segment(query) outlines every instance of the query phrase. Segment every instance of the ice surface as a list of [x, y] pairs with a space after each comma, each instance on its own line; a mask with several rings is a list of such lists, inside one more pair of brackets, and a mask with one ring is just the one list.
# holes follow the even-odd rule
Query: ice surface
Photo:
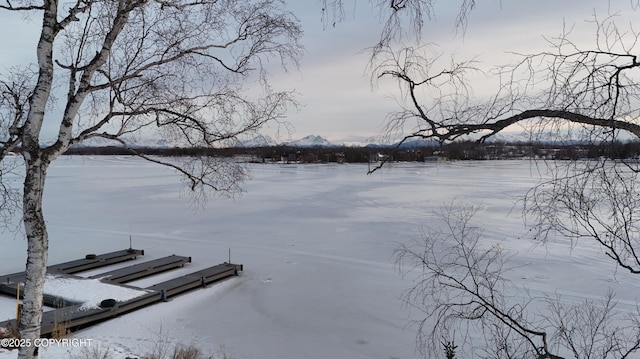
[[16, 299], [8, 296], [0, 296], [0, 321], [16, 318], [16, 307], [17, 306]]
[[[634, 305], [640, 284], [634, 277], [617, 270], [598, 249], [586, 242], [574, 249], [561, 237], [544, 246], [530, 239], [522, 221], [517, 201], [543, 175], [535, 163], [526, 161], [498, 161], [410, 164], [393, 164], [372, 175], [366, 175], [367, 165], [300, 165], [260, 164], [250, 165], [253, 178], [244, 184], [246, 192], [236, 198], [211, 200], [204, 210], [193, 208], [182, 190], [177, 173], [130, 157], [62, 157], [49, 170], [44, 207], [51, 239], [49, 262], [54, 263], [80, 258], [89, 253], [102, 253], [129, 247], [129, 235], [134, 247], [146, 250], [142, 261], [173, 254], [191, 256], [194, 262], [179, 271], [193, 271], [226, 261], [230, 247], [232, 262], [245, 264], [245, 272], [238, 277], [105, 322], [73, 334], [111, 350], [113, 359], [148, 353], [160, 343], [194, 343], [206, 352], [216, 353], [222, 344], [233, 359], [415, 358], [415, 328], [406, 324], [418, 315], [404, 307], [398, 297], [411, 285], [413, 276], [403, 278], [394, 267], [393, 249], [420, 236], [422, 227], [433, 221], [433, 213], [453, 199], [481, 206], [475, 220], [485, 228], [483, 241], [498, 241], [516, 254], [510, 276], [519, 285], [525, 285], [537, 294], [561, 294], [571, 301], [602, 297], [610, 287], [624, 306]], [[5, 232], [0, 257], [1, 273], [24, 270], [26, 247], [22, 238]], [[41, 351], [41, 358], [69, 357], [70, 348], [51, 348]], [[0, 358], [14, 358], [16, 353], [3, 353]], [[144, 279], [140, 284], [152, 285], [153, 279]]]

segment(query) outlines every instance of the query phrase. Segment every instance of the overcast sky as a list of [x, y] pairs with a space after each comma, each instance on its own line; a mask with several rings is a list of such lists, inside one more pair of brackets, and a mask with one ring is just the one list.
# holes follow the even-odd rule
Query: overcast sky
[[[286, 77], [287, 83], [301, 93], [301, 101], [306, 105], [299, 112], [290, 114], [289, 119], [295, 127], [296, 132], [293, 137], [299, 137], [309, 134], [317, 134], [334, 141], [354, 135], [374, 136], [379, 134], [388, 113], [399, 108], [393, 98], [399, 96], [398, 88], [386, 82], [372, 91], [369, 74], [364, 73], [369, 54], [360, 51], [375, 43], [381, 27], [380, 22], [375, 16], [379, 13], [371, 9], [368, 1], [357, 1], [353, 17], [347, 10], [347, 20], [335, 26], [323, 30], [320, 17], [319, 5], [297, 5], [294, 9], [301, 19], [305, 32], [303, 41], [307, 50], [300, 72]], [[435, 7], [436, 18], [426, 23], [423, 35], [425, 40], [437, 44], [447, 59], [452, 54], [461, 59], [477, 57], [482, 67], [490, 68], [495, 65], [510, 63], [512, 58], [507, 52], [512, 51], [530, 53], [549, 48], [544, 36], [549, 38], [560, 34], [564, 23], [577, 26], [576, 41], [591, 43], [593, 39], [592, 30], [586, 22], [596, 10], [599, 16], [604, 17], [615, 8], [624, 9], [624, 21], [635, 16], [640, 24], [640, 13], [631, 11], [628, 0], [612, 1], [611, 11], [607, 0], [477, 0], [477, 8], [469, 15], [467, 31], [463, 36], [453, 28], [461, 0], [438, 1]], [[481, 96], [483, 89], [480, 83], [475, 92]]]
[[[379, 134], [389, 112], [399, 109], [394, 97], [400, 95], [396, 87], [384, 82], [376, 90], [372, 89], [369, 75], [366, 71], [368, 55], [365, 49], [374, 44], [380, 32], [381, 25], [377, 10], [372, 9], [368, 1], [354, 0], [346, 8], [346, 20], [333, 27], [324, 27], [321, 20], [321, 3], [316, 0], [290, 1], [291, 8], [301, 21], [305, 32], [302, 40], [306, 50], [300, 69], [286, 74], [278, 74], [273, 79], [275, 87], [296, 90], [300, 95], [299, 100], [303, 106], [297, 111], [289, 111], [287, 120], [293, 125], [294, 132], [290, 137], [295, 139], [311, 134], [320, 135], [335, 142], [353, 136], [374, 136]], [[549, 48], [543, 36], [552, 37], [561, 33], [563, 22], [581, 27], [594, 11], [604, 18], [612, 9], [623, 10], [623, 19], [640, 20], [640, 12], [632, 12], [629, 0], [611, 0], [611, 6], [607, 0], [477, 0], [477, 8], [470, 14], [465, 37], [455, 31], [453, 24], [461, 0], [442, 0], [435, 5], [435, 18], [425, 24], [423, 38], [438, 45], [446, 58], [455, 52], [457, 58], [469, 58], [477, 56], [481, 66], [488, 68], [493, 65], [510, 63], [509, 51], [530, 53]], [[0, 31], [4, 48], [0, 53], [0, 68], [26, 62], [35, 55], [35, 41], [37, 37], [37, 20], [30, 23], [22, 20], [19, 15], [0, 12]], [[587, 43], [593, 39], [592, 33], [587, 30], [576, 32]], [[482, 82], [478, 82], [476, 93], [482, 94]], [[266, 128], [265, 133], [273, 135], [273, 128]], [[283, 133], [280, 139], [287, 139], [289, 135]]]

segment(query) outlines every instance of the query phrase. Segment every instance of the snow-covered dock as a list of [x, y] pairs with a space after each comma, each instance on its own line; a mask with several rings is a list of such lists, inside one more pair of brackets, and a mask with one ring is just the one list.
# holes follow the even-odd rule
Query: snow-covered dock
[[[166, 300], [172, 296], [236, 275], [244, 269], [242, 264], [224, 263], [171, 279], [143, 288], [122, 284], [180, 267], [191, 262], [191, 257], [172, 255], [96, 274], [84, 279], [74, 274], [134, 259], [144, 254], [144, 250], [128, 249], [99, 255], [88, 255], [84, 258], [47, 267], [49, 276], [66, 281], [77, 282], [75, 287], [81, 290], [92, 291], [88, 286], [97, 284], [102, 286], [102, 290], [93, 290], [103, 296], [98, 299], [92, 296], [92, 301], [87, 301], [60, 293], [48, 293], [45, 285], [45, 305], [57, 308], [43, 313], [41, 335], [47, 337], [62, 326], [68, 329], [81, 328], [143, 307], [148, 305]], [[0, 293], [16, 297], [18, 284], [24, 282], [25, 273], [15, 273], [0, 277]], [[0, 327], [16, 327], [16, 319], [0, 322]], [[124, 290], [128, 292], [120, 297], [114, 293]], [[61, 293], [70, 293], [68, 289]]]

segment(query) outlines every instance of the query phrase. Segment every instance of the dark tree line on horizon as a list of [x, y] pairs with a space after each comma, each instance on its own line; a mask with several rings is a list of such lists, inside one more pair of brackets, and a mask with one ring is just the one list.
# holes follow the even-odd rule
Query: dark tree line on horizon
[[[624, 159], [640, 158], [640, 142], [636, 141], [595, 144], [565, 143], [566, 144], [548, 143], [503, 142], [483, 143], [472, 141], [458, 141], [437, 146], [397, 147], [378, 147], [374, 146], [360, 147], [347, 146], [327, 147], [310, 147], [276, 146], [243, 148], [239, 147], [229, 148], [175, 148], [135, 148], [136, 153], [143, 153], [147, 155], [175, 157], [192, 156], [227, 157], [243, 157], [248, 162], [259, 162], [263, 163], [278, 162], [317, 163], [359, 163], [376, 162], [384, 159], [403, 162], [418, 161], [432, 161], [440, 159], [451, 160], [486, 160], [532, 158], [559, 160], [570, 160], [599, 158]], [[65, 155], [134, 155], [133, 151], [123, 147], [109, 146], [107, 147], [80, 147], [68, 149]]]

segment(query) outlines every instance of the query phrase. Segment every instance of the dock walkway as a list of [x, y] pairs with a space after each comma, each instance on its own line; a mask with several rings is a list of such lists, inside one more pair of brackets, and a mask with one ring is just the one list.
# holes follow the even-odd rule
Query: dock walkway
[[[56, 274], [54, 273], [71, 274], [78, 273], [84, 271], [95, 269], [129, 260], [133, 260], [140, 256], [144, 255], [144, 250], [130, 249], [132, 248], [108, 253], [99, 255], [91, 254], [86, 255], [84, 259], [80, 259], [49, 266], [47, 268], [47, 273]], [[0, 276], [0, 284], [5, 284], [21, 282], [25, 282], [26, 276], [26, 272], [19, 272]]]
[[[213, 266], [143, 288], [132, 287], [148, 292], [141, 296], [125, 301], [120, 301], [110, 298], [103, 300], [100, 307], [94, 308], [81, 308], [83, 303], [76, 303], [57, 297], [49, 295], [44, 296], [45, 305], [57, 308], [43, 313], [41, 335], [49, 337], [62, 322], [67, 329], [78, 329], [156, 303], [164, 301], [174, 296], [215, 282], [236, 275], [243, 270], [243, 264], [235, 264], [225, 263]], [[191, 257], [172, 255], [93, 275], [88, 278], [98, 279], [106, 283], [125, 286], [132, 288], [124, 283], [181, 267], [191, 262]], [[134, 260], [139, 256], [144, 255], [144, 250], [126, 249], [126, 250], [97, 255], [87, 255], [86, 258], [50, 266], [46, 269], [51, 273], [76, 277], [74, 274], [130, 260]], [[15, 297], [17, 293], [17, 283], [24, 282], [25, 276], [24, 272], [0, 276], [0, 293]], [[10, 327], [17, 328], [15, 319], [7, 321], [0, 322], [0, 327]]]
[[181, 267], [185, 264], [191, 262], [191, 257], [173, 255], [164, 257], [114, 270], [107, 272], [94, 275], [89, 278], [98, 279], [105, 282], [120, 283], [124, 283], [149, 276], [158, 273]]

